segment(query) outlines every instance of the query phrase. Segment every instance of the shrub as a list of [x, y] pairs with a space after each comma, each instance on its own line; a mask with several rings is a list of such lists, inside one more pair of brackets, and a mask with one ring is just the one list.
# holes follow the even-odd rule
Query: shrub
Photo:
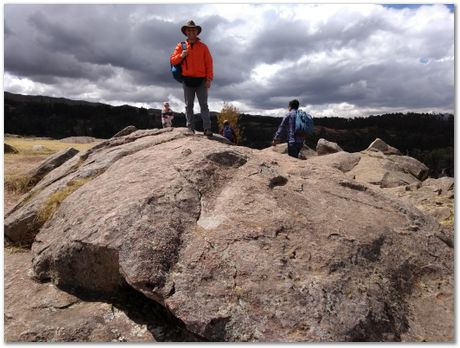
[[238, 128], [239, 111], [236, 107], [229, 103], [224, 103], [224, 105], [220, 113], [217, 114], [217, 118], [219, 129], [219, 130], [223, 128], [223, 124], [225, 120], [228, 120], [231, 126], [235, 132], [237, 143], [237, 144], [241, 142], [241, 135], [239, 127]]
[[5, 190], [18, 194], [27, 193], [25, 192], [29, 191], [32, 185], [30, 176], [24, 175], [18, 175], [20, 176], [12, 175], [7, 175], [9, 176], [5, 176], [4, 183]]

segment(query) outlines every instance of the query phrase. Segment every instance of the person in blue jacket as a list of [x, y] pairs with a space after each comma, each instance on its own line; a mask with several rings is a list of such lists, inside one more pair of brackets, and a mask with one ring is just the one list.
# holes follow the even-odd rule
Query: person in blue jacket
[[305, 139], [305, 135], [295, 134], [295, 125], [296, 113], [299, 107], [299, 101], [296, 99], [289, 101], [288, 107], [288, 111], [284, 117], [276, 133], [272, 142], [272, 146], [275, 146], [285, 140], [287, 140], [288, 144], [288, 155], [297, 158], [299, 157], [300, 150], [301, 150], [304, 144]]

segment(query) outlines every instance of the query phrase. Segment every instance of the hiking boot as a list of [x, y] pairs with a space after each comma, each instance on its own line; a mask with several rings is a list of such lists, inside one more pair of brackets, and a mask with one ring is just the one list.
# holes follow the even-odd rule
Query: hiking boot
[[195, 131], [193, 127], [191, 126], [186, 127], [188, 128], [188, 130], [194, 134], [195, 134]]
[[207, 135], [205, 136], [211, 137], [213, 134], [211, 130], [209, 129], [205, 129], [204, 131], [204, 135]]

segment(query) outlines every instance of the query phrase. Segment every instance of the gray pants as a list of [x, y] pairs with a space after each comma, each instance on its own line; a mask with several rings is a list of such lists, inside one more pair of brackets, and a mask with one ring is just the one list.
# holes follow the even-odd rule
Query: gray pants
[[193, 119], [194, 112], [193, 111], [194, 106], [195, 94], [197, 96], [200, 107], [201, 113], [201, 117], [203, 121], [203, 129], [211, 129], [211, 123], [209, 111], [207, 102], [208, 96], [208, 90], [205, 85], [205, 80], [197, 87], [187, 87], [183, 82], [184, 96], [186, 107], [186, 123], [187, 127], [194, 129], [195, 127]]

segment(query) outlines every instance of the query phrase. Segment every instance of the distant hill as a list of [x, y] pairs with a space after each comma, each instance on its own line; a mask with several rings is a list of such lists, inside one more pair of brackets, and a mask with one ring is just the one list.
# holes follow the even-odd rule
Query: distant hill
[[[307, 139], [307, 145], [315, 149], [318, 139], [323, 138], [338, 143], [345, 151], [354, 152], [363, 150], [377, 137], [404, 153], [425, 163], [432, 171], [431, 175], [437, 178], [442, 172], [454, 176], [454, 117], [450, 114], [391, 113], [382, 115], [349, 119], [337, 117], [315, 117], [315, 133]], [[22, 95], [4, 92], [5, 133], [51, 137], [58, 139], [73, 136], [89, 136], [99, 138], [109, 138], [127, 126], [132, 125], [139, 129], [161, 128], [161, 110], [134, 107], [129, 105], [115, 106], [99, 103], [44, 96], [34, 96]], [[281, 121], [279, 117], [240, 114], [238, 123], [242, 137], [241, 145], [261, 149], [269, 146], [275, 132]], [[179, 127], [185, 126], [185, 113], [176, 113], [172, 126]], [[211, 112], [212, 131], [218, 132], [217, 113]], [[199, 114], [195, 116], [197, 130], [202, 130], [202, 122]]]
[[46, 96], [36, 95], [35, 96], [29, 95], [16, 94], [8, 92], [4, 92], [4, 97], [10, 101], [19, 102], [28, 102], [45, 103], [52, 104], [61, 103], [71, 105], [90, 105], [94, 106], [105, 105], [101, 103], [90, 102], [82, 100], [73, 100], [65, 98], [59, 98]]

